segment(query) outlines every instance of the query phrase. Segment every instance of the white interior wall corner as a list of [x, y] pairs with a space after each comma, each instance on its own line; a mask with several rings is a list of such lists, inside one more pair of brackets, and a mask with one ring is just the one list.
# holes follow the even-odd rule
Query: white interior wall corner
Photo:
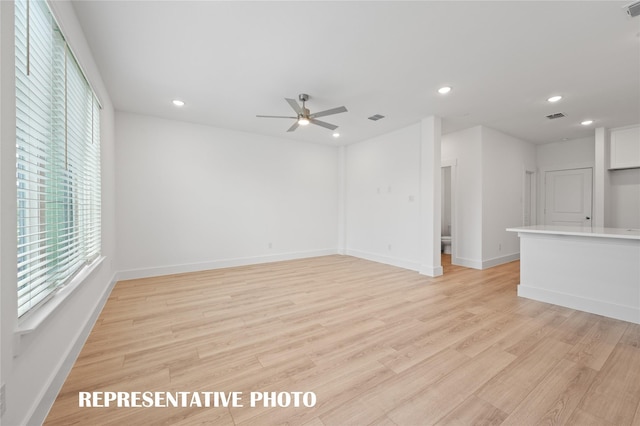
[[439, 117], [432, 116], [421, 120], [420, 155], [421, 160], [420, 167], [420, 221], [421, 273], [430, 276], [438, 276], [443, 274], [442, 269], [440, 252], [441, 220], [441, 128], [441, 121]]

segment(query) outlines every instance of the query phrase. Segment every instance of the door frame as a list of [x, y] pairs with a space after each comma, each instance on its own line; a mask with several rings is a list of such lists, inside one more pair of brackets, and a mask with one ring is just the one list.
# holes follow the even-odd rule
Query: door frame
[[451, 263], [454, 265], [460, 265], [457, 254], [458, 239], [457, 234], [457, 221], [458, 223], [456, 206], [457, 192], [457, 158], [449, 159], [441, 160], [441, 170], [446, 167], [450, 167], [451, 187], [451, 251], [452, 249], [451, 258]]
[[537, 203], [538, 195], [538, 172], [534, 169], [530, 169], [525, 167], [523, 171], [523, 180], [522, 187], [523, 185], [522, 196], [522, 219], [523, 225], [525, 225], [526, 211], [525, 212], [527, 189], [527, 175], [530, 175], [530, 195], [529, 217], [530, 225], [537, 225], [538, 211], [538, 201]]

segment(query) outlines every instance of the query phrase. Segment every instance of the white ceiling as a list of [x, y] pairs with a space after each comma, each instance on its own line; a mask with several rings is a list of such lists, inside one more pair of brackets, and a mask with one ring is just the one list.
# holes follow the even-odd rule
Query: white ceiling
[[[212, 1], [105, 1], [81, 0], [72, 2], [116, 108], [115, 109], [261, 134], [321, 143], [348, 144], [404, 127], [431, 115], [441, 116], [445, 133], [482, 124], [537, 144], [593, 135], [595, 127], [619, 127], [640, 122], [640, 17], [630, 19], [623, 10], [626, 1], [451, 2], [347, 1], [224, 2]], [[310, 125], [291, 133], [285, 132], [294, 120], [255, 118], [257, 114], [290, 116], [292, 111], [283, 98], [296, 98], [300, 92], [310, 94], [310, 112], [345, 105], [349, 112], [321, 119], [340, 126], [341, 139], [333, 140], [330, 130]], [[442, 85], [452, 85], [453, 91], [444, 97], [436, 92]], [[550, 121], [544, 116], [561, 111], [567, 118]], [[565, 98], [554, 105], [545, 100], [556, 93]], [[175, 97], [187, 102], [180, 110], [170, 103]], [[366, 117], [380, 113], [387, 118], [374, 123]], [[589, 128], [579, 124], [587, 117], [595, 121]]]

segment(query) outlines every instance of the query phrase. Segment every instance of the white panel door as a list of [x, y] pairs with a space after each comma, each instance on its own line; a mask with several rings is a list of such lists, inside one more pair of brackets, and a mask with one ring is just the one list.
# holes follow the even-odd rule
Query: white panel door
[[547, 171], [545, 175], [545, 225], [576, 226], [591, 226], [592, 206], [592, 168], [587, 168]]

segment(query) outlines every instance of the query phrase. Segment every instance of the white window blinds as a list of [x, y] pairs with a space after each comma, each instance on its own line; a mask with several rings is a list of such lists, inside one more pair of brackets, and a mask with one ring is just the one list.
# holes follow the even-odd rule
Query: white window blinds
[[99, 255], [101, 230], [99, 105], [81, 70], [66, 43], [45, 1], [41, 0], [17, 0], [15, 4], [16, 87], [17, 237], [17, 267], [18, 316], [21, 316], [45, 300]]

